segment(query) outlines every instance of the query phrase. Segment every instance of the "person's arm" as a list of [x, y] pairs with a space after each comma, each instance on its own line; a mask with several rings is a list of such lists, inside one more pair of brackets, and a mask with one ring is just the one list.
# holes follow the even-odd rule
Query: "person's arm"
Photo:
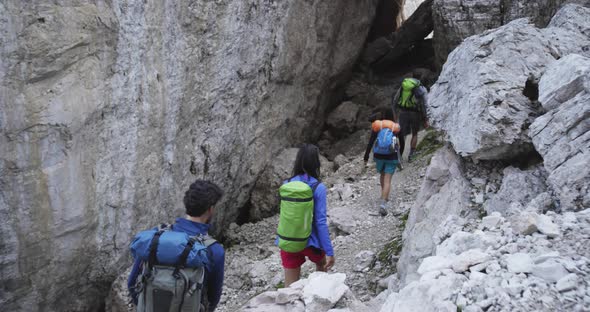
[[377, 133], [372, 131], [371, 132], [371, 136], [365, 152], [364, 159], [364, 160], [366, 163], [369, 159], [370, 153], [374, 143], [377, 137]]
[[129, 293], [129, 295], [134, 303], [137, 304], [138, 297], [138, 293], [136, 293], [135, 288], [137, 280], [137, 278], [142, 269], [142, 261], [138, 259], [134, 261], [134, 263], [131, 271], [127, 281], [127, 285]]
[[320, 246], [325, 252], [327, 257], [333, 257], [334, 253], [329, 233], [327, 221], [327, 205], [326, 186], [321, 182], [316, 189], [314, 195], [314, 219], [319, 239]]
[[417, 88], [416, 96], [419, 100], [418, 103], [419, 107], [418, 108], [421, 113], [422, 113], [422, 117], [423, 121], [427, 121], [427, 109], [426, 111], [427, 103], [427, 93], [428, 93], [425, 87], [421, 86]]
[[225, 252], [224, 251], [223, 246], [218, 243], [215, 243], [209, 247], [211, 251], [212, 263], [210, 271], [207, 278], [208, 311], [210, 312], [214, 311], [221, 298], [223, 285], [224, 273]]

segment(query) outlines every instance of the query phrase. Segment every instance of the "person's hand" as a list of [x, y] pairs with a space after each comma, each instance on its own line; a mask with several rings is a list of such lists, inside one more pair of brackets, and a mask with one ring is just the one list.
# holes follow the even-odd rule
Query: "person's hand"
[[365, 174], [369, 166], [368, 164], [368, 160], [364, 160], [363, 165], [361, 171], [361, 173]]
[[335, 263], [335, 259], [334, 256], [326, 256], [326, 263], [324, 267], [324, 271], [327, 272], [333, 267]]

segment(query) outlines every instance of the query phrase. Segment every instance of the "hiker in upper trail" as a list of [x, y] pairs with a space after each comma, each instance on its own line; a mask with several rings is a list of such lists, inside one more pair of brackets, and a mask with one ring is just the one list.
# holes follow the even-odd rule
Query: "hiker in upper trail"
[[369, 213], [371, 215], [376, 215], [387, 216], [387, 203], [388, 205], [392, 177], [399, 163], [399, 145], [397, 141], [396, 134], [400, 132], [400, 126], [393, 121], [393, 115], [390, 109], [386, 109], [380, 115], [380, 119], [375, 116], [371, 117], [370, 121], [372, 122], [370, 139], [364, 157], [365, 164], [368, 162], [370, 154], [371, 148], [373, 148], [373, 158], [376, 163], [376, 169], [380, 174], [381, 196], [378, 209]]
[[320, 167], [319, 150], [315, 145], [305, 144], [299, 149], [293, 168], [293, 176], [284, 182], [279, 190], [280, 196], [280, 215], [276, 242], [281, 250], [280, 253], [285, 276], [284, 286], [287, 287], [300, 278], [301, 266], [307, 258], [316, 264], [316, 271], [328, 271], [335, 263], [334, 253], [329, 233], [326, 215], [327, 211], [326, 187], [320, 180]]
[[221, 297], [223, 284], [225, 255], [224, 248], [208, 235], [209, 223], [214, 212], [214, 207], [224, 193], [215, 183], [197, 179], [185, 193], [184, 201], [187, 217], [177, 218], [175, 223], [171, 225], [164, 224], [156, 228], [140, 232], [135, 238], [130, 247], [135, 262], [128, 280], [129, 293], [137, 306], [137, 311], [173, 311], [210, 312], [214, 311]]
[[419, 79], [421, 75], [415, 71], [412, 78], [405, 78], [400, 88], [393, 97], [392, 101], [394, 116], [394, 121], [399, 123], [401, 128], [401, 132], [399, 136], [400, 144], [400, 155], [403, 155], [405, 144], [405, 137], [411, 133], [412, 134], [410, 152], [408, 156], [408, 162], [412, 161], [414, 157], [418, 139], [418, 132], [422, 126], [428, 129], [428, 124], [426, 112], [427, 98], [427, 89], [421, 83]]

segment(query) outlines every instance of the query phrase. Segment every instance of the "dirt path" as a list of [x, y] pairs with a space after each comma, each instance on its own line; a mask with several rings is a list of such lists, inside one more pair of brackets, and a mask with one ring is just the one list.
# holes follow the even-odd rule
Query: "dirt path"
[[[382, 290], [378, 285], [379, 281], [395, 273], [395, 264], [401, 248], [401, 236], [408, 210], [412, 205], [423, 179], [430, 155], [423, 155], [409, 165], [406, 161], [404, 170], [395, 173], [392, 182], [389, 213], [386, 217], [370, 216], [369, 212], [376, 209], [380, 192], [378, 176], [374, 168], [374, 163], [370, 160], [368, 168], [362, 169], [361, 155], [350, 161], [346, 168], [341, 168], [325, 180], [328, 185], [333, 183], [328, 196], [328, 212], [336, 260], [333, 272], [342, 272], [347, 274], [347, 283], [360, 301], [368, 301]], [[235, 311], [252, 297], [261, 292], [281, 287], [283, 278], [278, 248], [274, 246], [274, 238], [278, 217], [275, 216], [253, 224], [246, 224], [240, 227], [233, 225], [228, 232], [229, 242], [235, 244], [226, 250], [226, 272], [224, 292], [218, 311]], [[346, 235], [332, 219], [339, 219], [334, 215], [348, 217], [348, 227], [343, 227], [350, 233]], [[316, 267], [307, 261], [302, 268], [302, 276], [307, 276]], [[356, 256], [361, 252], [366, 257], [364, 262]]]

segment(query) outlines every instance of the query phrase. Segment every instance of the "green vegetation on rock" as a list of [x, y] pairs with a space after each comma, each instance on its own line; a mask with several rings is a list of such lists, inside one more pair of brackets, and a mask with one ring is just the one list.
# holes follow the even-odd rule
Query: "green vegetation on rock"
[[408, 211], [404, 213], [404, 214], [400, 216], [400, 225], [401, 231], [405, 230], [406, 225], [409, 215], [409, 209]]
[[394, 239], [385, 244], [384, 248], [378, 253], [377, 258], [381, 263], [388, 265], [395, 265], [396, 261], [392, 261], [392, 256], [396, 255], [396, 256], [400, 254], [402, 247], [402, 245], [401, 238], [394, 238]]
[[276, 283], [276, 289], [284, 288], [284, 281], [280, 281], [277, 285]]
[[444, 145], [442, 138], [442, 133], [431, 128], [427, 130], [426, 129], [426, 133], [423, 139], [417, 144], [416, 150], [418, 153], [419, 157], [424, 157], [432, 154]]

